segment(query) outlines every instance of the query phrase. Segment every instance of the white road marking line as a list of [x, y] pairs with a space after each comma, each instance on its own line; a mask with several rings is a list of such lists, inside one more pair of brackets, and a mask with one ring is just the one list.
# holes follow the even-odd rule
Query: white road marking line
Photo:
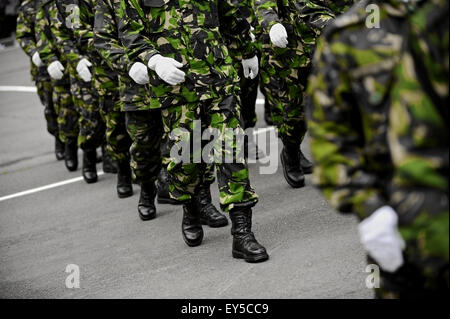
[[22, 86], [0, 86], [0, 92], [29, 92], [33, 93], [37, 92], [37, 91], [36, 87]]
[[[0, 197], [0, 202], [15, 198], [24, 196], [47, 190], [54, 188], [55, 188], [69, 184], [75, 183], [83, 180], [82, 176], [79, 177], [70, 179], [64, 181], [58, 182], [43, 186], [28, 190], [9, 195], [2, 197]], [[99, 171], [98, 176], [104, 175], [105, 174], [103, 171]]]

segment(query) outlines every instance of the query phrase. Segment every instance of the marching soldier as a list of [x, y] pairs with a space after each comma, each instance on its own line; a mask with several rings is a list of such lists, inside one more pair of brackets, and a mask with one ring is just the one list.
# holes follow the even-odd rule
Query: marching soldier
[[[70, 87], [69, 69], [67, 68], [59, 72], [57, 77], [52, 77], [49, 71], [48, 66], [54, 61], [59, 61], [66, 62], [66, 56], [60, 54], [56, 44], [56, 40], [51, 30], [51, 25], [55, 18], [55, 12], [48, 11], [53, 3], [52, 1], [44, 0], [38, 3], [38, 10], [36, 16], [35, 33], [38, 41], [36, 47], [39, 57], [51, 78], [53, 89], [52, 99], [53, 105], [57, 107], [59, 136], [64, 145], [64, 152], [65, 166], [69, 171], [73, 171], [77, 170], [78, 164], [77, 149], [77, 138], [79, 133], [78, 122], [79, 116], [73, 103]], [[49, 60], [51, 56], [53, 61]]]
[[[312, 95], [313, 110], [310, 125], [312, 152], [317, 164], [314, 174], [314, 182], [337, 210], [343, 213], [354, 213], [362, 220], [358, 227], [361, 240], [369, 256], [369, 262], [378, 264], [381, 268], [381, 288], [376, 290], [377, 297], [384, 298], [424, 297], [448, 287], [448, 133], [446, 129], [448, 118], [448, 43], [438, 40], [448, 36], [448, 2], [439, 0], [431, 1], [409, 19], [409, 13], [416, 8], [413, 4], [393, 0], [372, 2], [364, 0], [333, 22], [326, 30], [315, 55], [315, 67], [308, 91]], [[380, 14], [379, 28], [368, 28], [366, 6], [373, 3]]]
[[272, 108], [272, 119], [277, 127], [284, 147], [281, 156], [285, 178], [290, 186], [296, 188], [303, 187], [305, 183], [304, 173], [312, 173], [312, 164], [303, 154], [300, 147], [307, 130], [304, 106], [304, 92], [310, 69], [310, 60], [315, 47], [316, 39], [325, 25], [346, 8], [345, 4], [353, 1], [337, 1], [306, 0], [302, 1], [284, 0], [280, 1], [270, 0], [255, 0], [255, 9], [259, 22], [263, 53], [261, 62], [262, 80], [261, 86]]
[[[119, 35], [127, 50], [127, 55], [130, 61], [129, 73], [135, 82], [148, 87], [151, 94], [150, 106], [161, 109], [166, 132], [170, 133], [170, 146], [173, 151], [179, 150], [184, 138], [192, 142], [194, 126], [201, 120], [201, 131], [211, 128], [216, 129], [223, 138], [227, 127], [243, 133], [239, 121], [240, 114], [239, 105], [238, 78], [219, 31], [221, 16], [236, 17], [229, 29], [245, 43], [251, 44], [250, 27], [244, 18], [240, 19], [239, 4], [229, 1], [177, 1], [169, 0], [157, 1], [151, 0], [140, 3], [123, 0], [124, 15], [119, 27]], [[249, 262], [259, 262], [269, 259], [265, 248], [258, 243], [251, 231], [252, 217], [252, 208], [259, 199], [250, 184], [245, 160], [237, 156], [239, 151], [235, 141], [228, 138], [226, 149], [232, 152], [234, 163], [226, 163], [219, 160], [215, 161], [220, 192], [220, 202], [223, 210], [230, 213], [232, 224], [233, 246], [233, 258], [243, 258]], [[187, 245], [196, 246], [202, 244], [203, 234], [197, 197], [205, 175], [205, 162], [195, 163], [191, 151], [189, 161], [179, 161], [171, 156], [168, 168], [171, 182], [170, 187], [171, 196], [183, 203], [182, 235]], [[215, 145], [224, 159], [227, 154], [223, 147]], [[255, 52], [247, 51], [243, 59], [254, 58]], [[173, 134], [182, 130], [185, 134]]]

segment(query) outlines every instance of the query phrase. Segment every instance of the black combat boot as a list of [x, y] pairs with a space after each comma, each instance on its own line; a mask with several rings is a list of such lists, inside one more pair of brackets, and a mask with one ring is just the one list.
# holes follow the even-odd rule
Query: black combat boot
[[301, 150], [299, 150], [300, 162], [300, 164], [304, 174], [312, 174], [313, 170], [313, 165], [305, 156]]
[[83, 155], [83, 161], [82, 174], [84, 179], [88, 184], [97, 182], [98, 179], [96, 165], [97, 156], [95, 148], [90, 150], [84, 150]]
[[55, 139], [55, 155], [57, 160], [59, 161], [64, 159], [65, 157], [65, 144], [60, 140], [58, 136], [56, 136]]
[[139, 197], [138, 209], [139, 217], [144, 221], [150, 220], [156, 218], [156, 209], [154, 201], [156, 194], [156, 188], [154, 182], [146, 182], [141, 184], [140, 199]]
[[171, 198], [169, 192], [169, 179], [167, 169], [164, 165], [159, 174], [157, 181], [157, 203], [162, 204], [181, 205], [182, 203], [176, 200]]
[[117, 165], [116, 161], [113, 160], [111, 156], [107, 150], [105, 145], [102, 145], [101, 150], [102, 148], [102, 159], [103, 165], [102, 163], [103, 169], [103, 170], [105, 173], [109, 173], [114, 174], [118, 173]]
[[305, 186], [305, 178], [300, 164], [299, 147], [294, 145], [295, 146], [285, 144], [281, 153], [281, 161], [283, 166], [283, 170], [284, 176], [289, 185], [294, 188], [299, 188]]
[[243, 259], [248, 262], [261, 262], [267, 260], [269, 257], [266, 250], [262, 245], [258, 243], [251, 229], [252, 225], [252, 210], [249, 208], [244, 208], [242, 209], [236, 209], [230, 212], [230, 216], [232, 223], [231, 233], [233, 237], [232, 256], [235, 258]]
[[200, 220], [203, 225], [207, 225], [213, 228], [223, 227], [228, 225], [228, 221], [227, 217], [218, 211], [216, 207], [212, 204], [212, 200], [210, 190], [210, 185], [205, 185], [200, 188], [199, 194], [196, 197], [197, 203], [200, 210]]
[[133, 195], [131, 172], [130, 164], [128, 160], [118, 161], [117, 189], [117, 193], [119, 198], [125, 198], [129, 197]]
[[66, 168], [70, 171], [76, 171], [78, 167], [78, 148], [76, 139], [72, 140], [65, 144], [65, 152], [64, 156], [65, 160], [65, 164]]
[[203, 230], [200, 219], [200, 212], [197, 204], [193, 201], [183, 204], [182, 234], [183, 238], [186, 244], [191, 247], [199, 246], [203, 239], [203, 234], [204, 236]]

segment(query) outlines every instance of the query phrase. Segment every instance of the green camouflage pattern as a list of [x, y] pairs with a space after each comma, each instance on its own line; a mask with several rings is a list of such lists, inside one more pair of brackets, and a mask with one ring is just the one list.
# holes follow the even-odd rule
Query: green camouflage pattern
[[[389, 112], [388, 141], [394, 169], [390, 186], [390, 202], [399, 215], [401, 234], [407, 244], [405, 255], [406, 264], [416, 268], [419, 285], [428, 291], [436, 292], [449, 289], [449, 137], [448, 133], [449, 71], [449, 2], [444, 0], [432, 0], [427, 3], [411, 17], [409, 25], [409, 39], [407, 47], [395, 72], [396, 80], [391, 91], [391, 106]], [[393, 283], [387, 282], [387, 288], [382, 287], [385, 279], [378, 294], [382, 298], [401, 298], [406, 291], [399, 289], [390, 289]]]
[[[343, 213], [354, 213], [361, 219], [367, 218], [377, 209], [386, 205], [393, 207], [399, 217], [399, 230], [407, 245], [404, 255], [404, 265], [393, 274], [381, 271], [381, 288], [375, 290], [378, 298], [421, 297], [426, 292], [449, 288], [448, 273], [448, 134], [447, 130], [448, 114], [448, 3], [438, 0], [429, 2], [411, 16], [416, 8], [394, 1], [372, 1], [364, 0], [337, 19], [325, 30], [314, 57], [314, 69], [307, 92], [312, 98], [312, 115], [310, 120], [311, 148], [316, 164], [312, 182], [318, 186], [334, 208]], [[376, 3], [380, 9], [380, 29], [366, 28], [366, 5]]]
[[[347, 9], [353, 1], [289, 0], [255, 0], [255, 11], [259, 22], [256, 32], [262, 44], [261, 73], [261, 88], [271, 107], [271, 115], [280, 137], [285, 144], [300, 145], [307, 130], [304, 106], [304, 93], [306, 86], [306, 81], [310, 72], [312, 54], [315, 48], [317, 38], [321, 33], [322, 29], [337, 15]], [[282, 23], [286, 29], [289, 43], [286, 48], [279, 48], [271, 44], [269, 33], [272, 26], [277, 23]]]
[[[403, 48], [408, 14], [407, 8], [393, 0], [394, 5], [386, 1], [371, 2], [365, 0], [358, 3], [330, 24], [318, 44], [314, 59], [314, 70], [309, 80], [308, 95], [311, 96], [312, 114], [309, 124], [311, 139], [311, 150], [317, 166], [313, 175], [313, 183], [320, 188], [333, 207], [342, 212], [355, 212], [363, 219], [385, 203], [386, 189], [381, 181], [389, 179], [390, 165], [390, 157], [386, 141], [387, 123], [387, 112], [389, 105], [389, 91], [393, 81], [393, 70], [397, 63]], [[380, 28], [366, 28], [366, 6], [370, 3], [376, 3], [380, 8]]]
[[[38, 39], [35, 32], [36, 18], [39, 7], [42, 1], [35, 1], [27, 0], [22, 2], [21, 6], [19, 8], [16, 31], [16, 38], [19, 44], [27, 55], [31, 58], [37, 51], [37, 45]], [[31, 73], [32, 79], [35, 83], [37, 89], [37, 93], [44, 108], [44, 113], [47, 126], [47, 131], [54, 136], [58, 136], [57, 112], [53, 103], [52, 94], [53, 96], [53, 88], [51, 79], [46, 70], [45, 66], [39, 67], [35, 66], [30, 59]]]
[[[161, 108], [166, 134], [177, 128], [182, 128], [192, 133], [194, 129], [194, 120], [201, 120], [203, 130], [209, 127], [217, 128], [224, 135], [226, 127], [240, 129], [239, 88], [239, 79], [219, 28], [224, 22], [240, 43], [251, 44], [250, 26], [240, 10], [246, 8], [246, 2], [226, 1], [188, 1], [168, 0], [158, 1], [148, 0], [140, 2], [123, 0], [119, 29], [120, 40], [126, 47], [130, 65], [137, 61], [147, 64], [150, 58], [156, 54], [176, 59], [184, 64], [183, 70], [186, 74], [186, 80], [182, 85], [172, 86], [159, 79], [155, 72], [149, 70], [150, 82], [147, 89], [151, 92], [150, 102], [140, 108], [135, 99], [125, 102], [125, 110], [131, 106], [136, 109], [149, 108]], [[229, 164], [216, 163], [222, 209], [226, 211], [243, 206], [254, 206], [259, 199], [249, 183], [247, 163], [243, 162]], [[192, 200], [204, 178], [207, 169], [205, 163], [193, 163], [192, 157], [190, 163], [177, 162], [172, 157], [168, 166], [171, 196], [177, 200], [184, 202]], [[169, 142], [170, 149], [176, 145], [177, 139], [172, 137]], [[238, 151], [234, 141], [230, 147], [234, 155]]]
[[161, 112], [159, 108], [154, 110], [134, 111], [129, 111], [125, 112], [126, 124], [126, 128], [132, 141], [130, 150], [131, 159], [130, 164], [132, 171], [132, 177], [135, 182], [139, 184], [149, 182], [154, 182], [157, 178], [162, 166], [161, 153], [161, 145], [163, 134], [163, 126], [161, 118]]
[[69, 67], [66, 62], [65, 57], [61, 55], [55, 44], [55, 38], [51, 31], [51, 24], [55, 22], [55, 16], [57, 12], [49, 10], [54, 3], [46, 0], [41, 2], [36, 15], [36, 22], [34, 28], [37, 41], [36, 46], [45, 67], [54, 61], [59, 60], [66, 65], [63, 79], [57, 81], [51, 79], [53, 89], [52, 100], [57, 118], [59, 133], [59, 137], [62, 142], [67, 143], [77, 138], [79, 132], [78, 123], [79, 116], [75, 109], [70, 89]]

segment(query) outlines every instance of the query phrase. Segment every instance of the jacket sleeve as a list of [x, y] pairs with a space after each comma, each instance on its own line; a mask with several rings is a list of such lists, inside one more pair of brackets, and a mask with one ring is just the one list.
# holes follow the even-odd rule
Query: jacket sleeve
[[16, 37], [19, 44], [28, 56], [32, 57], [37, 50], [36, 45], [36, 39], [34, 30], [36, 18], [36, 13], [34, 7], [34, 2], [26, 1], [22, 3], [19, 9], [17, 21], [16, 33]]
[[281, 22], [279, 15], [278, 0], [255, 0], [255, 5], [254, 3], [255, 11], [256, 15], [260, 26], [267, 32], [269, 32], [272, 26], [276, 24]]
[[376, 209], [386, 204], [386, 197], [383, 191], [379, 176], [367, 170], [368, 166], [364, 154], [364, 137], [366, 132], [363, 126], [364, 121], [356, 100], [352, 94], [351, 82], [346, 67], [346, 55], [350, 54], [351, 48], [346, 51], [346, 44], [334, 39], [322, 38], [319, 42], [314, 59], [314, 69], [309, 81], [307, 92], [311, 99], [311, 116], [308, 124], [311, 137], [311, 151], [316, 163], [313, 175], [313, 183], [320, 189], [331, 205], [341, 213], [355, 213], [362, 219], [366, 218]]
[[113, 70], [120, 74], [126, 73], [129, 62], [127, 55], [125, 53], [125, 49], [119, 39], [117, 19], [120, 8], [120, 2], [116, 0], [98, 0], [95, 11], [94, 39], [93, 44], [98, 53], [105, 63]]

